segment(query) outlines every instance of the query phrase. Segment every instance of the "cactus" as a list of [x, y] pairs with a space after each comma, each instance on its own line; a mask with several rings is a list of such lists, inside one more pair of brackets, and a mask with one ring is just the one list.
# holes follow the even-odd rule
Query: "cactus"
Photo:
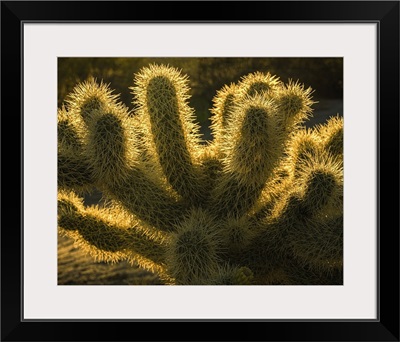
[[[303, 125], [312, 115], [312, 90], [290, 80], [287, 84], [271, 74], [258, 72], [248, 75], [217, 92], [211, 112], [212, 141], [203, 141], [192, 109], [189, 105], [189, 79], [176, 69], [165, 65], [149, 65], [135, 75], [132, 90], [134, 108], [129, 110], [106, 84], [92, 79], [77, 85], [58, 111], [58, 233], [71, 237], [97, 260], [112, 262], [124, 260], [155, 273], [168, 285], [248, 285], [343, 284], [343, 119], [338, 116], [330, 118], [327, 123], [309, 129]], [[105, 200], [104, 205], [84, 206], [83, 195], [94, 189], [100, 190]]]

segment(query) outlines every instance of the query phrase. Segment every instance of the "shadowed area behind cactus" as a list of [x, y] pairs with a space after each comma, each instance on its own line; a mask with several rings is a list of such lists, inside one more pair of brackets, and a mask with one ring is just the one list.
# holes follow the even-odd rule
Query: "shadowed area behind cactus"
[[[214, 97], [210, 127], [213, 138], [210, 142], [203, 139], [194, 111], [189, 104], [190, 81], [182, 72], [166, 65], [151, 64], [135, 74], [131, 90], [133, 99], [132, 109], [121, 103], [109, 86], [92, 79], [77, 85], [58, 111], [58, 177], [59, 195], [58, 218], [60, 234], [76, 240], [76, 244], [97, 260], [111, 262], [127, 262], [155, 274], [164, 284], [185, 285], [238, 285], [343, 284], [343, 117], [333, 115], [326, 123], [310, 127], [306, 124], [312, 115], [314, 103], [312, 90], [297, 81], [283, 82], [278, 76], [263, 72], [250, 73], [236, 82], [221, 88]], [[104, 205], [88, 206], [83, 203], [84, 194], [101, 191]]]

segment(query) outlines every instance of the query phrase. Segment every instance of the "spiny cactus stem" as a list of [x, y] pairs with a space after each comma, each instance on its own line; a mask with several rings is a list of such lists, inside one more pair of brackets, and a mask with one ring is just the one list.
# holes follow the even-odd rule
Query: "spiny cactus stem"
[[128, 229], [107, 223], [100, 218], [86, 213], [84, 214], [78, 209], [72, 214], [65, 209], [69, 206], [73, 208], [73, 204], [63, 200], [59, 200], [59, 226], [66, 231], [76, 231], [92, 246], [101, 251], [114, 253], [115, 252], [129, 253], [134, 252], [156, 263], [163, 263], [164, 249], [159, 243], [154, 241], [143, 233], [135, 226]]
[[247, 100], [243, 106], [236, 109], [236, 118], [239, 122], [231, 121], [230, 126], [229, 139], [225, 140], [224, 147], [226, 157], [224, 164], [225, 169], [219, 184], [217, 184], [213, 194], [214, 206], [220, 206], [219, 215], [224, 213], [240, 216], [247, 212], [254, 204], [259, 197], [266, 181], [271, 172], [277, 157], [280, 152], [274, 142], [280, 139], [274, 136], [273, 128], [274, 116], [273, 107], [270, 102], [266, 102], [261, 98], [252, 98]]
[[94, 186], [93, 171], [90, 166], [85, 160], [81, 159], [76, 159], [69, 156], [64, 156], [59, 153], [58, 158], [58, 183], [60, 188], [69, 189], [74, 189], [80, 191], [87, 190]]
[[289, 244], [296, 259], [306, 265], [312, 270], [323, 271], [330, 273], [334, 270], [342, 269], [343, 263], [343, 233], [342, 235], [343, 219], [342, 215], [337, 217], [321, 220], [320, 218], [306, 219], [303, 225], [296, 225], [289, 231], [288, 238]]
[[304, 203], [306, 207], [310, 208], [310, 210], [319, 211], [328, 203], [331, 198], [334, 191], [337, 185], [334, 175], [323, 171], [316, 170], [310, 173], [307, 180], [306, 186], [306, 190], [304, 196]]
[[174, 226], [184, 214], [185, 210], [185, 206], [179, 202], [169, 193], [158, 184], [152, 181], [143, 170], [134, 168], [130, 172], [129, 176], [125, 182], [103, 185], [102, 189], [107, 193], [109, 197], [118, 201], [126, 208], [137, 216], [141, 220], [152, 226], [163, 231], [170, 232], [175, 230]]
[[218, 226], [210, 214], [205, 211], [197, 209], [190, 212], [188, 216], [183, 219], [178, 226], [176, 233], [171, 235], [170, 247], [167, 252], [167, 261], [170, 268], [170, 272], [177, 281], [186, 284], [197, 284], [203, 282], [211, 277], [213, 273], [217, 270], [219, 257], [218, 255], [221, 247], [221, 238], [218, 232]]
[[317, 126], [317, 130], [319, 134], [320, 134], [322, 138], [326, 148], [331, 152], [333, 156], [337, 156], [341, 160], [343, 157], [343, 152], [344, 126], [344, 122], [343, 117], [339, 117], [338, 115], [330, 117], [325, 125], [321, 125]]
[[[187, 91], [186, 80], [175, 70], [164, 67], [153, 67], [145, 70], [138, 78], [139, 85], [136, 91], [139, 107], [144, 117], [143, 123], [148, 122], [151, 133], [156, 155], [163, 171], [168, 181], [174, 189], [186, 201], [200, 201], [202, 189], [199, 183], [199, 171], [194, 164], [194, 151], [199, 148], [199, 127], [193, 121], [193, 112], [186, 102], [188, 96]], [[146, 81], [141, 81], [144, 77]]]
[[238, 89], [234, 83], [229, 86], [224, 86], [217, 94], [213, 100], [214, 104], [212, 110], [211, 123], [210, 128], [212, 132], [213, 137], [213, 141], [216, 146], [219, 146], [225, 137], [226, 128], [235, 106], [235, 94], [237, 93]]
[[91, 118], [88, 122], [88, 127], [86, 155], [91, 163], [95, 172], [95, 178], [103, 183], [111, 184], [121, 182], [127, 177], [130, 169], [137, 163], [138, 155], [133, 137], [134, 137], [126, 109], [120, 106], [115, 106], [106, 111], [92, 111]]

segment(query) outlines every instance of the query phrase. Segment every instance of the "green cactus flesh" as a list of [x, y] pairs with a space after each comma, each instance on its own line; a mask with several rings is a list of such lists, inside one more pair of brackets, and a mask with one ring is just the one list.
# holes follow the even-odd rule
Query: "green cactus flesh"
[[[212, 141], [203, 141], [193, 110], [189, 105], [189, 80], [179, 70], [163, 65], [150, 65], [135, 75], [132, 89], [134, 109], [131, 113], [108, 86], [93, 79], [77, 85], [58, 112], [58, 221], [59, 233], [70, 237], [96, 259], [109, 262], [124, 260], [157, 274], [167, 285], [230, 285], [343, 284], [343, 117], [331, 117], [326, 123], [306, 129], [302, 124], [312, 116], [311, 88], [306, 89], [300, 83], [289, 81], [286, 85], [275, 76], [258, 72], [245, 76], [235, 84], [225, 86], [216, 93], [211, 111]], [[107, 200], [103, 206], [84, 206], [83, 195], [95, 189], [100, 191]]]

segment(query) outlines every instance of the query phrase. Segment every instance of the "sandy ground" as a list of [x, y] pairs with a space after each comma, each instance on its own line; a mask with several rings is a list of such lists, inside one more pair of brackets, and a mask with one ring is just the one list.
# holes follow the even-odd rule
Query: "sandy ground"
[[[101, 262], [96, 262], [89, 256], [84, 254], [81, 250], [74, 247], [72, 240], [65, 237], [59, 237], [58, 246], [58, 285], [157, 285], [161, 284], [160, 280], [154, 275], [141, 269], [132, 266], [125, 262], [121, 262], [116, 264], [109, 264]], [[343, 115], [343, 105], [342, 101], [334, 100], [323, 100], [313, 106], [314, 110], [314, 114], [310, 122], [309, 126], [325, 122], [328, 117], [336, 114]], [[100, 198], [95, 196], [91, 199], [95, 201]], [[86, 203], [91, 205], [89, 197]]]

